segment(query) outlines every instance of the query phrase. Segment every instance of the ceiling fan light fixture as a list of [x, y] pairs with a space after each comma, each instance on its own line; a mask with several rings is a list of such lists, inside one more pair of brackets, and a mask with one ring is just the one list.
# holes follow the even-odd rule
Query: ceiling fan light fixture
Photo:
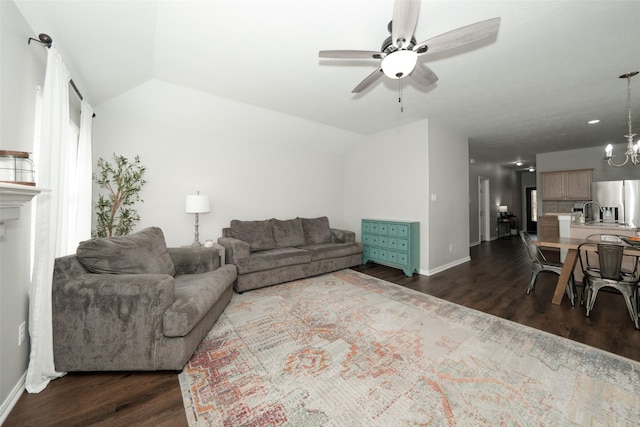
[[416, 52], [409, 50], [399, 50], [389, 54], [382, 59], [381, 66], [382, 70], [386, 76], [392, 79], [399, 79], [408, 75], [412, 72], [416, 65], [418, 55]]
[[[392, 18], [387, 27], [391, 35], [385, 39], [379, 52], [358, 50], [329, 50], [319, 51], [319, 58], [354, 59], [381, 59], [379, 66], [353, 89], [351, 93], [359, 93], [378, 81], [383, 75], [393, 80], [398, 80], [410, 75], [417, 84], [426, 87], [435, 83], [438, 79], [434, 72], [421, 62], [416, 61], [419, 56], [431, 53], [439, 53], [459, 48], [497, 34], [501, 21], [499, 17], [486, 20], [452, 30], [418, 43], [416, 41], [415, 34], [421, 0], [394, 0], [394, 5]], [[399, 102], [401, 98], [401, 88]]]

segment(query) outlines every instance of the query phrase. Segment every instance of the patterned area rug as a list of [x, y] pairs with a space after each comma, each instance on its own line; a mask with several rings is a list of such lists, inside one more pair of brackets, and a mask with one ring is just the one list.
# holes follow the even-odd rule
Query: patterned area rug
[[442, 300], [350, 270], [343, 271], [234, 295], [231, 302], [179, 377], [188, 421], [191, 426], [280, 426], [509, 425], [537, 426], [546, 425], [637, 425], [640, 421], [640, 363]]

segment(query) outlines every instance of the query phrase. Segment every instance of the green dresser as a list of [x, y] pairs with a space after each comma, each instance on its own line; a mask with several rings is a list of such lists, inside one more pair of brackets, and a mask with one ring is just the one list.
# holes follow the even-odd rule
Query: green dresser
[[419, 222], [405, 222], [385, 220], [362, 219], [362, 242], [363, 248], [362, 261], [363, 265], [370, 261], [389, 266], [402, 269], [407, 276], [412, 276], [414, 272], [419, 272]]

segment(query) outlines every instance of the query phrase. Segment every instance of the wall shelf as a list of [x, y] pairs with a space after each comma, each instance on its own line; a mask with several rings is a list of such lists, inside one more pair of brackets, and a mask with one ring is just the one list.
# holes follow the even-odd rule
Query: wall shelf
[[42, 192], [46, 190], [33, 186], [0, 182], [0, 222], [8, 220], [15, 220], [19, 219], [20, 213], [20, 208], [34, 197]]

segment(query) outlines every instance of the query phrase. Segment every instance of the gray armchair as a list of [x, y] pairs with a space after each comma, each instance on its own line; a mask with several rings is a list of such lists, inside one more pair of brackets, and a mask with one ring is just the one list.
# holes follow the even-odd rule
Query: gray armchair
[[237, 277], [236, 268], [232, 265], [221, 266], [217, 250], [213, 248], [166, 248], [162, 231], [158, 228], [149, 228], [130, 235], [104, 239], [94, 239], [81, 243], [76, 254], [56, 259], [52, 284], [54, 367], [59, 371], [173, 370], [181, 370], [219, 317], [232, 296], [232, 286]]

